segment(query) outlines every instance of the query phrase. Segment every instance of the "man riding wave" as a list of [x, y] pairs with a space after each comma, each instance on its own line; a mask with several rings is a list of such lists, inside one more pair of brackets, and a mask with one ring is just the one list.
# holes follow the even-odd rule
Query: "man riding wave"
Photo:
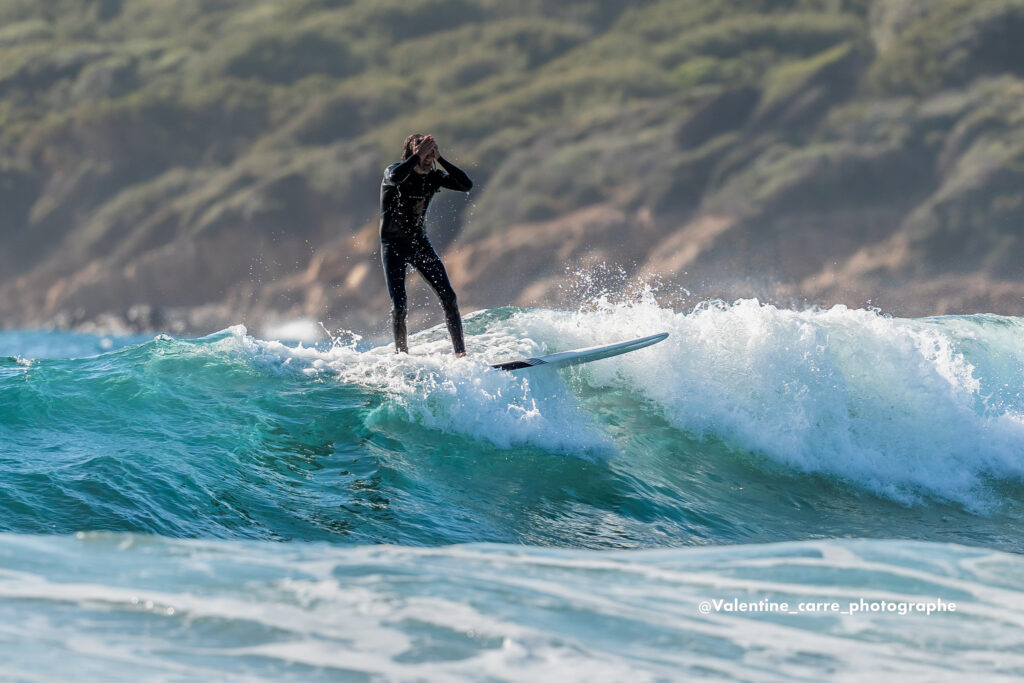
[[[465, 345], [461, 318], [455, 294], [441, 260], [427, 238], [424, 223], [428, 206], [434, 194], [443, 188], [466, 192], [472, 188], [472, 182], [463, 171], [442, 157], [432, 135], [413, 134], [406, 138], [403, 148], [403, 161], [389, 166], [385, 171], [381, 187], [380, 203], [381, 207], [380, 232], [382, 259], [388, 291], [392, 301], [392, 323], [396, 353], [408, 353], [407, 327], [407, 299], [405, 283], [407, 266], [411, 265], [421, 274], [440, 299], [456, 357], [465, 356]], [[434, 168], [435, 161], [442, 169]]]

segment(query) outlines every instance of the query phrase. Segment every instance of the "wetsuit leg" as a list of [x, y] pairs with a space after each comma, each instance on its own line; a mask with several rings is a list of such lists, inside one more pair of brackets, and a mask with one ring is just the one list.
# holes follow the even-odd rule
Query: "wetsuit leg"
[[388, 291], [392, 301], [392, 326], [396, 349], [396, 353], [408, 353], [407, 328], [406, 324], [407, 316], [407, 298], [405, 281], [407, 258], [403, 251], [385, 242], [382, 242], [382, 259]]
[[440, 300], [446, 316], [446, 322], [451, 338], [455, 354], [465, 353], [465, 346], [462, 322], [457, 303], [456, 295], [451, 285], [444, 266], [436, 252], [430, 245], [420, 243], [413, 254], [411, 263], [418, 270], [434, 291]]

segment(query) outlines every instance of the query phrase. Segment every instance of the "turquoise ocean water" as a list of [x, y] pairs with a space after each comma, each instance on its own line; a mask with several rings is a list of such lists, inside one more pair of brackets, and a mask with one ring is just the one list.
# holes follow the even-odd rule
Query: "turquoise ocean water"
[[[413, 336], [413, 354], [402, 358], [362, 343], [304, 345], [253, 338], [240, 326], [200, 339], [99, 337], [47, 332], [0, 332], [0, 678], [7, 680], [372, 680], [376, 679], [753, 680], [1020, 678], [1024, 665], [1024, 320], [987, 315], [902, 320], [863, 310], [790, 311], [747, 300], [672, 312], [648, 298], [622, 305], [599, 301], [581, 312], [495, 308], [466, 318], [470, 359], [454, 360], [443, 327]], [[492, 371], [485, 363], [632, 338], [665, 330], [670, 339], [643, 351], [569, 370]], [[912, 605], [941, 604], [948, 609], [927, 614]]]

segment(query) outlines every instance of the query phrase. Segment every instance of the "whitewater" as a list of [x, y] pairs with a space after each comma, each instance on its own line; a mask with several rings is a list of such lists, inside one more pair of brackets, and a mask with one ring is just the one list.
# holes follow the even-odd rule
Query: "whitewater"
[[[315, 345], [255, 338], [241, 325], [198, 339], [96, 336], [56, 332], [0, 332], [0, 672], [1, 679], [177, 680], [558, 679], [573, 680], [803, 680], [896, 677], [902, 680], [1013, 679], [1024, 675], [1024, 319], [985, 315], [901, 319], [865, 309], [789, 310], [751, 300], [705, 303], [683, 312], [665, 308], [648, 293], [629, 302], [597, 299], [579, 311], [495, 308], [465, 317], [469, 358], [455, 359], [443, 326], [412, 336], [412, 353], [401, 357], [348, 333]], [[701, 612], [703, 602], [731, 601], [955, 602], [957, 610], [941, 614]], [[488, 363], [629, 339], [669, 331], [667, 341], [634, 353], [566, 370], [496, 371]]]

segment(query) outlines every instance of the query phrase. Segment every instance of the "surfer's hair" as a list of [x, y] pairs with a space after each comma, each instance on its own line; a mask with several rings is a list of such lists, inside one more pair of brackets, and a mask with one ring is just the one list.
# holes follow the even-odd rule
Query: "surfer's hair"
[[426, 136], [421, 133], [415, 133], [408, 136], [405, 140], [403, 146], [403, 153], [402, 160], [404, 161], [413, 155], [413, 147], [421, 141]]

